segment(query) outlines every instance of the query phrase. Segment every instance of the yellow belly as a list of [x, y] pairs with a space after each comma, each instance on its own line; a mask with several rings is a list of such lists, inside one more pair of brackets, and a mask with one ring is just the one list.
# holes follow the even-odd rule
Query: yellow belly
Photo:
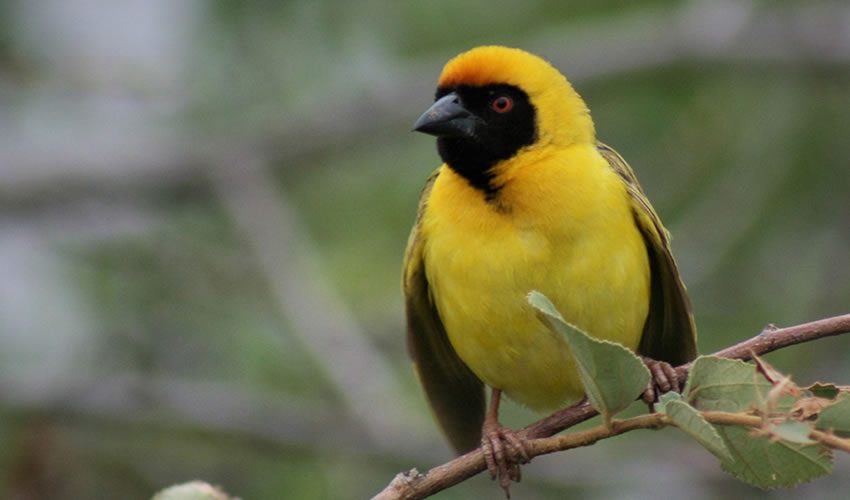
[[425, 242], [425, 267], [435, 302], [453, 347], [471, 370], [489, 386], [503, 390], [510, 398], [538, 410], [551, 409], [582, 396], [581, 385], [565, 342], [542, 325], [525, 299], [530, 290], [539, 290], [550, 298], [565, 318], [595, 337], [616, 341], [636, 349], [649, 308], [649, 267], [645, 243], [635, 225], [623, 184], [600, 157], [598, 163], [592, 152], [583, 151], [541, 162], [507, 179], [500, 195], [500, 207], [487, 201], [454, 172], [444, 166], [432, 190], [422, 225]]

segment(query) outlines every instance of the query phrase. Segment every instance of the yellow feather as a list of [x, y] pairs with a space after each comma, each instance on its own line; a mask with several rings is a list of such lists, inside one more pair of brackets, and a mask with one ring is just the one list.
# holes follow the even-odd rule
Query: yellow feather
[[504, 165], [507, 181], [499, 199], [506, 208], [498, 211], [458, 175], [444, 165], [434, 185], [421, 224], [427, 276], [438, 311], [453, 347], [476, 375], [488, 385], [501, 389], [510, 397], [535, 409], [549, 409], [582, 396], [581, 386], [564, 341], [544, 328], [525, 299], [528, 292], [536, 289], [550, 297], [566, 319], [596, 337], [613, 340], [634, 349], [638, 346], [649, 303], [649, 268], [645, 244], [634, 222], [624, 184], [591, 145], [577, 145], [555, 151], [529, 165], [518, 156], [511, 165]]
[[533, 142], [488, 169], [490, 194], [444, 163], [426, 184], [405, 257], [404, 284], [408, 317], [408, 344], [430, 402], [441, 424], [458, 452], [477, 446], [485, 408], [481, 382], [536, 410], [551, 409], [582, 397], [582, 388], [566, 343], [539, 321], [525, 297], [534, 289], [550, 298], [565, 318], [594, 337], [616, 341], [640, 353], [677, 364], [694, 358], [696, 332], [689, 303], [670, 249], [668, 234], [643, 193], [630, 167], [614, 150], [596, 141], [594, 126], [585, 103], [561, 73], [544, 60], [520, 50], [501, 47], [479, 47], [449, 60], [439, 78], [439, 88], [511, 84], [526, 93], [535, 113]]

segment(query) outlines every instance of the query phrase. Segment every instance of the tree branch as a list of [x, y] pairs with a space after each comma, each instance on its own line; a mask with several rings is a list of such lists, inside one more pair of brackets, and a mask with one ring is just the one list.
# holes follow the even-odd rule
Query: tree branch
[[722, 350], [714, 354], [719, 357], [747, 360], [752, 359], [752, 354], [760, 355], [790, 346], [821, 338], [839, 335], [850, 332], [850, 313], [794, 326], [779, 328], [772, 324], [765, 327], [759, 335], [738, 344]]
[[810, 435], [811, 438], [833, 449], [838, 449], [848, 453], [850, 453], [850, 439], [837, 437], [832, 433], [815, 430]]
[[[664, 415], [651, 414], [618, 421], [609, 429], [600, 427], [551, 439], [546, 439], [563, 430], [589, 419], [598, 414], [586, 400], [558, 411], [522, 429], [521, 435], [533, 439], [527, 445], [531, 456], [593, 444], [599, 440], [639, 428], [648, 428], [667, 425]], [[379, 500], [423, 498], [450, 487], [487, 469], [480, 448], [435, 467], [423, 475], [414, 469], [398, 474], [388, 486], [373, 498]], [[833, 317], [784, 328], [768, 325], [758, 335], [714, 354], [719, 357], [734, 359], [749, 360], [755, 355], [762, 355], [786, 347], [821, 338], [850, 333], [850, 314]], [[704, 412], [708, 421], [722, 425], [761, 425], [761, 417], [719, 412]], [[815, 430], [811, 437], [826, 445], [846, 451], [850, 450], [850, 441]], [[685, 380], [692, 362], [675, 368], [681, 382]]]

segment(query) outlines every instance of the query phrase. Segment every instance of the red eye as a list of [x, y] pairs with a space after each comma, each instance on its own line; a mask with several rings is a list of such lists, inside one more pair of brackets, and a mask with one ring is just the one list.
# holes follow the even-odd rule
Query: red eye
[[505, 113], [511, 110], [513, 106], [513, 102], [511, 98], [506, 96], [499, 96], [491, 101], [490, 106], [493, 110], [499, 113]]

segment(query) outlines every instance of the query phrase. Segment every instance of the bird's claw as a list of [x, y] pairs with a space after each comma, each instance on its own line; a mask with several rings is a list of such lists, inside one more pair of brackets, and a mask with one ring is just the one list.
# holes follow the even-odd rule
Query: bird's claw
[[521, 481], [521, 471], [520, 464], [528, 463], [530, 459], [525, 445], [525, 441], [512, 430], [505, 427], [498, 423], [486, 425], [482, 437], [482, 448], [486, 464], [492, 479], [498, 479], [508, 498], [510, 498], [510, 483]]
[[651, 380], [641, 397], [651, 407], [657, 401], [661, 394], [672, 391], [679, 392], [680, 388], [678, 375], [673, 367], [669, 363], [642, 356], [641, 358], [651, 373]]

